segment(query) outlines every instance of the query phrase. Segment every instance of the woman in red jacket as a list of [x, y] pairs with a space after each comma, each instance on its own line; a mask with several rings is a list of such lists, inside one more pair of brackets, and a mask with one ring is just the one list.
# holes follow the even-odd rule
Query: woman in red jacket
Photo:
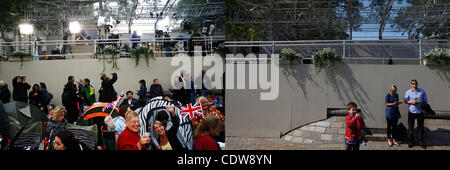
[[224, 127], [224, 123], [218, 117], [212, 116], [207, 116], [205, 119], [201, 120], [198, 126], [195, 130], [194, 135], [194, 144], [196, 149], [199, 150], [220, 150], [220, 148], [218, 144], [212, 137], [213, 136], [219, 136], [222, 131], [223, 131]]
[[365, 126], [365, 125], [364, 121], [361, 116], [361, 112], [357, 112], [357, 104], [351, 101], [348, 105], [349, 114], [347, 115], [345, 119], [346, 125], [345, 138], [346, 150], [359, 150], [359, 146], [361, 142], [361, 137], [363, 134], [362, 130]]
[[125, 115], [125, 119], [126, 119], [125, 123], [126, 127], [124, 131], [121, 132], [118, 138], [116, 146], [117, 150], [143, 150], [145, 149], [145, 145], [149, 143], [151, 139], [147, 136], [139, 136], [138, 131], [140, 127], [140, 123], [139, 118], [137, 113], [133, 111], [128, 111]]

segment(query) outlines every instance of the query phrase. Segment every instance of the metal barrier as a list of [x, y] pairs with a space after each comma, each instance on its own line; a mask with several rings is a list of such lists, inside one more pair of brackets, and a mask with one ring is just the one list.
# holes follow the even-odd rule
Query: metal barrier
[[[170, 39], [162, 37], [156, 38], [131, 38], [109, 39], [74, 40], [57, 40], [33, 41], [0, 42], [0, 55], [7, 56], [8, 52], [21, 50], [21, 49], [35, 56], [42, 57], [48, 57], [65, 56], [92, 56], [99, 51], [101, 51], [104, 47], [109, 45], [121, 51], [121, 56], [129, 56], [129, 52], [132, 48], [133, 44], [146, 45], [153, 50], [154, 54], [159, 57], [164, 54], [181, 53], [187, 54], [193, 51], [190, 47], [191, 43], [202, 47], [202, 53], [210, 54], [214, 52], [218, 45], [225, 40], [225, 36], [203, 36], [201, 37], [193, 37], [192, 39], [188, 37], [170, 37]], [[51, 49], [59, 51], [59, 54], [50, 54]], [[81, 52], [73, 52], [74, 47], [81, 48]], [[48, 51], [47, 55], [43, 55], [43, 51]], [[167, 48], [166, 43], [172, 43], [168, 46], [171, 48]], [[9, 47], [13, 49], [4, 50]], [[36, 55], [36, 48], [37, 50], [39, 55]], [[42, 50], [47, 49], [49, 50]]]
[[410, 60], [420, 60], [428, 52], [435, 48], [443, 48], [450, 49], [450, 40], [446, 39], [421, 39], [419, 40], [308, 40], [286, 41], [226, 41], [226, 46], [230, 49], [231, 53], [241, 53], [246, 54], [251, 53], [274, 54], [280, 54], [283, 48], [290, 48], [296, 51], [305, 58], [310, 58], [313, 53], [326, 48], [330, 48], [336, 51], [337, 55], [341, 56], [346, 60], [374, 60], [383, 59], [383, 60], [391, 58], [393, 59]]

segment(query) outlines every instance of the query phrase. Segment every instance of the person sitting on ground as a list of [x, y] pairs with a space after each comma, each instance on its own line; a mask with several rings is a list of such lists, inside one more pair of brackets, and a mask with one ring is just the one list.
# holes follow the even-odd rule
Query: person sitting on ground
[[[54, 110], [53, 111], [50, 121], [47, 122], [46, 127], [46, 136], [50, 138], [52, 138], [59, 132], [66, 129], [67, 121], [65, 118], [67, 111], [64, 106], [56, 106]], [[51, 134], [53, 135], [50, 135]]]
[[220, 150], [219, 144], [216, 141], [212, 136], [219, 136], [220, 134], [224, 129], [224, 124], [221, 120], [214, 116], [209, 116], [200, 122], [194, 133], [194, 144], [196, 149], [199, 150]]
[[138, 132], [140, 127], [140, 123], [139, 118], [137, 113], [133, 111], [128, 111], [125, 115], [125, 123], [126, 127], [124, 131], [120, 134], [117, 141], [116, 148], [118, 150], [145, 150], [146, 146], [146, 144], [150, 143], [150, 138], [147, 136], [139, 136]]
[[349, 113], [346, 117], [345, 120], [346, 124], [345, 139], [346, 150], [359, 150], [359, 148], [361, 141], [361, 137], [363, 134], [362, 130], [365, 126], [365, 123], [363, 119], [362, 120], [361, 112], [358, 112], [357, 105], [356, 103], [352, 102], [351, 101], [348, 105], [348, 109]]
[[124, 105], [129, 105], [130, 109], [133, 110], [138, 109], [136, 108], [140, 107], [139, 101], [137, 99], [133, 98], [133, 92], [131, 91], [127, 91], [126, 94], [127, 98], [123, 100], [119, 107], [119, 108], [123, 106]]
[[57, 133], [53, 144], [55, 150], [71, 150], [69, 151], [81, 150], [81, 147], [78, 141], [75, 138], [71, 131], [66, 130], [62, 130]]
[[125, 113], [130, 109], [129, 105], [121, 105], [119, 110], [119, 114], [113, 119], [112, 117], [108, 116], [106, 116], [104, 121], [107, 126], [109, 131], [113, 131], [116, 132], [116, 140], [117, 140], [120, 134], [125, 128], [126, 127], [125, 122]]

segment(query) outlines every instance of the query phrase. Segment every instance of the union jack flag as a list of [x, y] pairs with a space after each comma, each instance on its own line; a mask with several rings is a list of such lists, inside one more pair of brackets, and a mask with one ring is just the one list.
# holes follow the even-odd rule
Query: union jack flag
[[119, 97], [120, 98], [118, 98], [114, 101], [104, 107], [103, 107], [102, 111], [105, 112], [106, 109], [108, 109], [116, 107], [117, 103], [121, 100], [122, 100], [122, 98], [124, 95], [123, 90], [121, 94]]
[[203, 116], [202, 109], [200, 102], [196, 102], [194, 105], [188, 104], [187, 103], [186, 107], [184, 106], [180, 107], [183, 109], [180, 112], [184, 118], [188, 116], [192, 119], [196, 116]]

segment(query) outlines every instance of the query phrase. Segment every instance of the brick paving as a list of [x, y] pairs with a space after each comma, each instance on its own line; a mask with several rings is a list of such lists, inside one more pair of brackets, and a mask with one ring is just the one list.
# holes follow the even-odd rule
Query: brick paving
[[[226, 149], [229, 150], [344, 150], [345, 148], [344, 143], [340, 144], [307, 144], [290, 141], [285, 140], [278, 138], [264, 138], [242, 137], [226, 137]], [[425, 149], [419, 146], [415, 146], [412, 148], [408, 148], [407, 144], [401, 144], [398, 146], [389, 147], [386, 142], [369, 141], [366, 146], [361, 145], [360, 149], [363, 150], [423, 150]], [[450, 150], [450, 146], [427, 146], [425, 150]]]

